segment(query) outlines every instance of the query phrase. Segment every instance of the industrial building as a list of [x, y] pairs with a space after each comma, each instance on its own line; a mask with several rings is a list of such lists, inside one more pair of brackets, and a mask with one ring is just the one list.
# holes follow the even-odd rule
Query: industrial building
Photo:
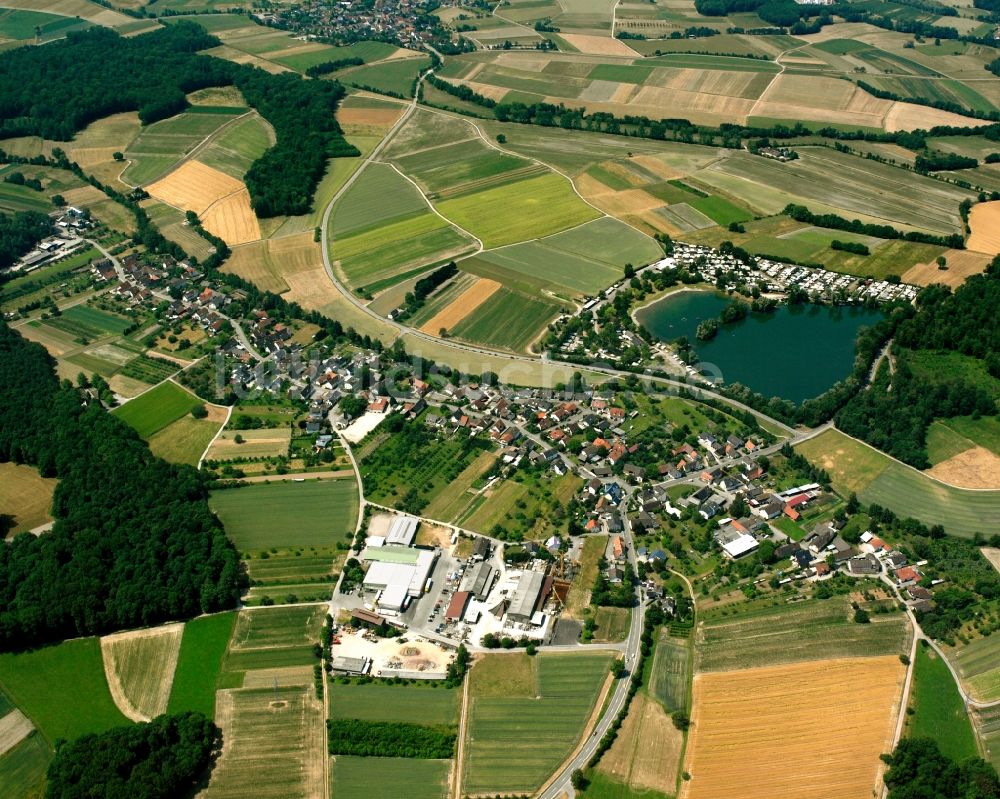
[[464, 616], [471, 597], [470, 593], [465, 591], [458, 591], [452, 597], [446, 610], [445, 617], [446, 621], [460, 621]]
[[480, 562], [466, 571], [459, 590], [471, 593], [478, 601], [484, 601], [489, 593], [493, 583], [494, 570], [488, 563]]
[[517, 622], [527, 623], [531, 622], [546, 582], [546, 576], [544, 572], [532, 571], [524, 571], [521, 576], [517, 586], [511, 598], [507, 611], [507, 615], [510, 620]]
[[435, 552], [424, 550], [401, 549], [397, 547], [369, 547], [362, 554], [362, 558], [371, 562], [362, 584], [365, 589], [379, 592], [376, 602], [377, 610], [386, 613], [397, 613], [404, 609], [410, 599], [420, 596], [433, 569], [437, 556]]
[[372, 660], [366, 657], [343, 657], [340, 656], [332, 658], [330, 668], [335, 673], [355, 675], [362, 675], [367, 673], [371, 666]]
[[411, 546], [415, 538], [419, 522], [416, 518], [408, 516], [397, 516], [393, 520], [385, 537], [385, 544], [394, 546], [409, 547]]

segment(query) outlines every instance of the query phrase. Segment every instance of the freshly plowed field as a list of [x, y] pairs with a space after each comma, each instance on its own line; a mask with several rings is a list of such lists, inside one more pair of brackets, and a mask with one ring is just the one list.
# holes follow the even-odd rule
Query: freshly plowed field
[[881, 773], [880, 754], [890, 749], [905, 671], [897, 656], [813, 661], [780, 666], [696, 675], [694, 686], [694, 708], [686, 768], [692, 777], [682, 795], [689, 799], [775, 799], [856, 799], [871, 796]]
[[502, 286], [498, 282], [487, 279], [479, 279], [452, 302], [424, 324], [420, 329], [424, 332], [435, 334], [442, 328], [449, 330], [464, 319], [496, 292]]
[[146, 190], [154, 197], [172, 206], [185, 210], [190, 210], [200, 215], [220, 199], [244, 189], [242, 182], [220, 171], [204, 165], [196, 161], [188, 161], [163, 178], [149, 185]]

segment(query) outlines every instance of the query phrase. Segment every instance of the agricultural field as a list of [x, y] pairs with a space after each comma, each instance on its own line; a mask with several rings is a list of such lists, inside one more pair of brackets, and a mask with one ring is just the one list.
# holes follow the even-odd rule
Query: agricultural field
[[[688, 743], [685, 769], [691, 776], [686, 795], [692, 799], [714, 799], [723, 795], [737, 799], [793, 795], [807, 799], [855, 799], [874, 791], [882, 765], [878, 755], [890, 749], [905, 671], [897, 656], [813, 660], [779, 666], [700, 674], [695, 676], [692, 726]], [[804, 684], [819, 696], [838, 694], [837, 712], [824, 712], [811, 703], [800, 701]]]
[[624, 266], [630, 264], [637, 268], [657, 260], [662, 256], [662, 249], [650, 237], [611, 217], [604, 217], [564, 232], [540, 239], [482, 253], [462, 265], [463, 269], [495, 278], [516, 289], [537, 295], [544, 291], [553, 292], [569, 298], [595, 294], [622, 278]]
[[562, 307], [550, 301], [529, 297], [501, 287], [471, 313], [463, 317], [461, 321], [449, 330], [449, 335], [476, 343], [518, 352], [527, 350], [560, 311]]
[[578, 618], [590, 604], [591, 591], [597, 576], [599, 562], [607, 548], [607, 536], [598, 535], [586, 537], [583, 541], [578, 567], [571, 584], [566, 602], [566, 609], [570, 618]]
[[148, 440], [151, 436], [191, 412], [193, 408], [203, 404], [201, 400], [174, 382], [167, 381], [112, 411], [119, 419], [135, 429], [140, 436]]
[[117, 709], [110, 693], [104, 671], [99, 640], [95, 638], [82, 638], [24, 653], [0, 655], [0, 688], [31, 721], [50, 746], [59, 738], [72, 739], [88, 733], [98, 732], [128, 723], [128, 719]]
[[432, 212], [421, 192], [387, 164], [373, 164], [364, 171], [338, 202], [331, 217], [331, 255], [344, 279], [357, 287], [377, 282], [383, 289], [407, 277], [412, 270], [460, 255], [472, 248], [472, 242], [460, 231]]
[[[569, 753], [584, 733], [607, 678], [611, 655], [606, 653], [584, 654], [540, 654], [516, 670], [508, 668], [510, 655], [489, 655], [471, 671], [471, 703], [468, 722], [463, 790], [468, 793], [494, 792], [524, 793], [536, 790]], [[489, 665], [484, 665], [497, 658], [508, 658]]]
[[465, 509], [475, 500], [485, 483], [485, 477], [493, 468], [497, 461], [497, 455], [488, 451], [483, 451], [465, 467], [449, 485], [448, 491], [439, 494], [425, 507], [424, 514], [427, 518], [444, 520], [458, 518]]
[[595, 643], [618, 643], [624, 641], [628, 634], [631, 622], [631, 612], [629, 608], [606, 607], [599, 607], [594, 610], [593, 616], [596, 626], [593, 639]]
[[[996, 768], [1000, 768], [1000, 707], [994, 707], [989, 709], [974, 710], [973, 716], [976, 720], [976, 725], [985, 751], [983, 757]], [[0, 761], [1, 768], [4, 761]]]
[[234, 627], [237, 613], [227, 612], [197, 618], [185, 623], [167, 708], [167, 712], [197, 711], [209, 718], [214, 718], [216, 693], [224, 658]]
[[[411, 799], [444, 799], [448, 794], [448, 785], [452, 762], [448, 760], [429, 760], [406, 758], [359, 757], [339, 755], [331, 760], [331, 794], [339, 799], [398, 799], [401, 795]], [[378, 775], [378, 779], [372, 779], [374, 774]]]
[[903, 614], [874, 615], [869, 625], [854, 624], [850, 604], [845, 597], [821, 601], [816, 600], [789, 605], [761, 603], [728, 617], [716, 612], [705, 613], [696, 630], [696, 660], [699, 673], [772, 665], [824, 658], [872, 657], [899, 654], [908, 650], [910, 634], [908, 622]]
[[[291, 439], [291, 430], [287, 428], [242, 430], [230, 428], [220, 434], [206, 454], [206, 460], [219, 461], [234, 461], [284, 456], [288, 456]], [[242, 443], [236, 443], [236, 436], [240, 436]]]
[[36, 731], [31, 733], [17, 744], [0, 756], [0, 794], [17, 799], [24, 797], [34, 797], [43, 795], [43, 785], [46, 772], [51, 756], [51, 750], [43, 737]]
[[378, 683], [366, 684], [344, 684], [332, 680], [327, 688], [329, 718], [355, 718], [370, 721], [391, 721], [427, 725], [453, 725], [457, 723], [461, 696], [461, 690], [450, 689], [387, 685]]
[[209, 799], [240, 799], [249, 795], [266, 799], [285, 799], [290, 796], [323, 796], [325, 750], [322, 705], [315, 697], [313, 686], [265, 688], [220, 691], [216, 721], [223, 730], [224, 749], [213, 770], [209, 783], [201, 795]]
[[92, 339], [111, 334], [120, 334], [134, 323], [131, 320], [93, 308], [84, 304], [69, 307], [57, 317], [47, 320], [46, 324], [50, 327], [63, 331], [76, 338], [87, 339]]
[[375, 64], [368, 64], [345, 72], [337, 77], [346, 85], [361, 88], [368, 88], [381, 93], [406, 97], [412, 97], [414, 84], [420, 71], [430, 66], [430, 59], [423, 55], [411, 58], [389, 60]]
[[600, 761], [597, 772], [621, 783], [629, 789], [639, 791], [651, 790], [671, 795], [675, 792], [685, 735], [675, 727], [670, 716], [660, 704], [641, 690], [633, 699], [626, 717], [612, 746]]
[[274, 134], [270, 126], [258, 115], [254, 114], [246, 119], [228, 128], [212, 140], [208, 146], [198, 154], [198, 161], [206, 166], [220, 171], [234, 178], [241, 180], [249, 167], [274, 141]]
[[211, 494], [210, 506], [223, 522], [228, 536], [240, 550], [247, 551], [284, 547], [332, 546], [346, 534], [353, 534], [357, 516], [357, 488], [352, 478], [334, 480], [278, 481], [216, 491]]
[[660, 703], [668, 713], [686, 709], [688, 705], [690, 685], [691, 651], [687, 642], [670, 637], [667, 631], [662, 631], [656, 646], [648, 681], [648, 694]]
[[949, 656], [960, 676], [966, 689], [976, 701], [989, 702], [1000, 698], [1000, 637], [991, 636], [977, 639], [956, 649], [949, 649]]
[[964, 703], [946, 663], [932, 648], [922, 643], [917, 647], [910, 703], [913, 713], [907, 717], [906, 735], [912, 737], [924, 737], [933, 739], [945, 755], [958, 762], [979, 755], [976, 738]]
[[216, 107], [194, 106], [180, 114], [144, 127], [139, 134], [128, 146], [124, 153], [129, 164], [122, 174], [122, 180], [131, 185], [146, 185], [163, 176], [181, 159], [227, 124], [245, 112], [241, 109], [222, 111]]
[[11, 42], [19, 44], [39, 44], [65, 36], [70, 30], [80, 30], [90, 27], [89, 23], [76, 18], [35, 11], [5, 9], [0, 12], [0, 47]]
[[598, 212], [584, 204], [574, 193], [570, 184], [559, 175], [551, 174], [534, 177], [438, 202], [436, 207], [446, 217], [481, 240], [484, 247], [492, 248], [552, 234], [597, 218]]
[[224, 422], [226, 412], [220, 406], [206, 406], [210, 414], [204, 419], [196, 419], [190, 415], [184, 416], [172, 422], [149, 437], [148, 442], [152, 453], [169, 462], [197, 466], [204, 452]]
[[313, 644], [318, 641], [326, 613], [326, 605], [306, 605], [295, 607], [282, 607], [242, 610], [238, 614], [230, 645], [223, 664], [228, 679], [237, 679], [237, 687], [241, 684], [238, 676], [248, 671], [305, 666], [312, 666], [316, 659], [312, 651]]
[[133, 721], [147, 721], [166, 712], [181, 644], [184, 624], [174, 624], [156, 628], [120, 633], [101, 638], [100, 643], [105, 672], [112, 696], [121, 711]]
[[43, 478], [34, 467], [7, 462], [0, 464], [0, 516], [3, 520], [3, 531], [8, 537], [18, 533], [25, 532], [52, 521], [51, 510], [53, 494], [58, 481], [53, 478]]
[[961, 537], [972, 537], [975, 533], [990, 529], [1000, 523], [1000, 491], [982, 490], [963, 490], [932, 479], [925, 474], [890, 458], [872, 447], [848, 437], [836, 430], [830, 430], [796, 447], [799, 452], [830, 473], [834, 489], [844, 497], [854, 491], [864, 504], [881, 504], [903, 517], [916, 518], [927, 525], [942, 524], [948, 533]]

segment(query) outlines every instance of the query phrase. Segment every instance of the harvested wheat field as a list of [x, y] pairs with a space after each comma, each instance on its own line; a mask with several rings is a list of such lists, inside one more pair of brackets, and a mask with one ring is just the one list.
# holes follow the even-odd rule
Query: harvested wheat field
[[0, 756], [13, 748], [33, 731], [34, 727], [31, 721], [19, 710], [14, 710], [0, 718]]
[[156, 628], [119, 633], [101, 638], [101, 652], [108, 684], [114, 701], [123, 714], [134, 721], [146, 721], [166, 712], [180, 647], [184, 624], [171, 624]]
[[500, 283], [491, 279], [480, 278], [428, 321], [419, 329], [423, 332], [430, 333], [435, 335], [442, 329], [450, 330], [457, 324], [463, 320], [481, 305], [501, 287]]
[[983, 555], [994, 567], [1000, 573], [1000, 548], [988, 547], [984, 547], [980, 550]]
[[234, 248], [232, 256], [226, 261], [223, 270], [236, 274], [266, 290], [276, 293], [283, 293], [292, 289], [293, 277], [308, 272], [323, 271], [320, 247], [313, 239], [312, 231], [274, 239], [250, 243]]
[[52, 521], [50, 513], [54, 491], [58, 481], [54, 478], [43, 478], [37, 470], [30, 466], [7, 462], [0, 464], [0, 506], [1, 512], [12, 520], [12, 527], [6, 532], [11, 536], [15, 534], [28, 531]]
[[396, 108], [367, 108], [350, 106], [340, 108], [336, 114], [338, 122], [343, 126], [353, 125], [368, 126], [391, 127], [400, 117], [405, 110], [403, 106]]
[[688, 741], [686, 769], [692, 776], [681, 795], [687, 799], [860, 799], [871, 796], [881, 775], [880, 753], [890, 751], [905, 671], [897, 656], [815, 661], [737, 671], [704, 673], [695, 676], [692, 726]]
[[168, 204], [186, 211], [190, 210], [200, 215], [214, 203], [245, 188], [242, 182], [220, 171], [207, 166], [197, 161], [192, 160], [184, 163], [164, 177], [146, 187], [150, 195]]
[[952, 486], [973, 489], [1000, 489], [1000, 457], [984, 447], [975, 446], [937, 464], [925, 471], [926, 474]]
[[638, 790], [650, 789], [673, 795], [677, 779], [680, 758], [683, 746], [683, 734], [674, 725], [660, 703], [640, 692], [633, 700], [626, 718], [614, 743], [600, 762], [600, 770]]
[[627, 56], [636, 57], [636, 52], [620, 41], [609, 36], [601, 36], [581, 34], [574, 34], [561, 32], [559, 36], [581, 53], [598, 55]]
[[886, 131], [891, 132], [920, 129], [927, 129], [937, 126], [972, 127], [979, 127], [990, 124], [989, 122], [926, 106], [903, 102], [895, 102], [886, 115], [884, 125]]
[[915, 265], [902, 275], [902, 281], [916, 285], [924, 286], [936, 283], [943, 284], [954, 288], [964, 283], [966, 279], [972, 275], [982, 273], [990, 260], [989, 256], [982, 253], [965, 250], [952, 250], [947, 251], [943, 254], [947, 262], [947, 269], [943, 270], [939, 269], [936, 261]]
[[969, 221], [971, 233], [966, 245], [968, 250], [994, 255], [1000, 254], [1000, 201], [975, 204], [970, 212]]
[[[277, 429], [241, 430], [228, 430], [221, 433], [211, 445], [205, 457], [210, 461], [217, 461], [284, 456], [288, 455], [291, 433], [288, 427]], [[243, 443], [237, 444], [235, 439], [238, 434]]]
[[678, 179], [684, 176], [682, 172], [669, 165], [659, 158], [652, 155], [639, 155], [632, 157], [631, 161], [664, 180]]
[[215, 202], [201, 216], [202, 226], [211, 233], [221, 238], [229, 245], [239, 245], [259, 240], [261, 236], [258, 220], [251, 207], [249, 193], [244, 187], [240, 190]]

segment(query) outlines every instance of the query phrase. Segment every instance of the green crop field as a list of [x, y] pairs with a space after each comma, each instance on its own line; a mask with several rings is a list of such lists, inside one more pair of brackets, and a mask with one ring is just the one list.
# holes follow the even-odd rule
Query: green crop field
[[131, 320], [95, 309], [86, 305], [80, 304], [67, 309], [58, 316], [47, 321], [49, 326], [65, 331], [76, 337], [96, 338], [113, 333], [120, 334], [134, 323]]
[[645, 83], [653, 71], [653, 67], [618, 64], [599, 64], [590, 71], [588, 77], [594, 80], [599, 80], [639, 84]]
[[384, 685], [379, 683], [346, 685], [336, 682], [330, 682], [328, 689], [329, 718], [353, 718], [371, 721], [391, 721], [427, 725], [453, 725], [457, 723], [461, 691], [455, 689]]
[[141, 354], [119, 370], [121, 375], [153, 385], [164, 380], [177, 372], [181, 367], [174, 363]]
[[941, 524], [949, 534], [970, 538], [977, 532], [986, 532], [1000, 525], [1000, 491], [978, 491], [958, 489], [939, 482], [910, 467], [895, 461], [872, 447], [850, 438], [835, 430], [830, 430], [796, 447], [799, 452], [831, 474], [833, 488], [844, 497], [853, 491], [866, 504], [877, 504], [888, 508], [904, 518], [913, 517], [928, 525]]
[[955, 666], [971, 694], [980, 701], [993, 701], [1000, 698], [1000, 636], [992, 635], [988, 637], [977, 639], [952, 651], [952, 660]]
[[377, 230], [391, 222], [427, 210], [427, 205], [419, 190], [401, 176], [390, 166], [376, 163], [371, 165], [362, 173], [338, 202], [331, 216], [332, 233], [339, 237]]
[[53, 207], [46, 194], [27, 187], [6, 183], [0, 183], [0, 211], [11, 213], [27, 211], [35, 211], [45, 213], [52, 211]]
[[532, 298], [501, 288], [448, 332], [453, 336], [477, 343], [523, 352], [540, 335], [545, 327], [559, 313], [559, 306], [544, 300]]
[[594, 610], [593, 618], [596, 625], [593, 641], [599, 643], [618, 643], [625, 640], [629, 631], [631, 620], [631, 612], [629, 608], [609, 607], [599, 607]]
[[382, 289], [392, 285], [398, 280], [403, 280], [410, 270], [474, 248], [473, 241], [430, 210], [424, 210], [377, 228], [337, 239], [331, 248], [334, 257], [350, 283], [357, 286], [378, 284]]
[[280, 607], [241, 611], [238, 615], [230, 646], [224, 662], [224, 671], [236, 673], [257, 669], [280, 668], [294, 666], [312, 665], [316, 660], [312, 650], [313, 644], [319, 640], [321, 630], [326, 614], [326, 606], [316, 605], [305, 605], [294, 607]]
[[536, 686], [530, 696], [481, 695], [473, 692], [468, 722], [463, 790], [468, 793], [530, 793], [537, 789], [568, 755], [582, 734], [607, 676], [611, 658], [609, 653], [581, 654], [540, 654], [534, 667], [537, 671]]
[[260, 550], [272, 547], [319, 546], [332, 546], [347, 533], [353, 533], [357, 519], [358, 505], [357, 487], [353, 479], [309, 480], [302, 483], [291, 481], [276, 481], [216, 491], [211, 494], [210, 506], [223, 522], [228, 536], [240, 550]]
[[470, 271], [497, 280], [521, 291], [537, 296], [545, 289], [558, 292], [568, 290], [572, 295], [595, 294], [622, 277], [625, 263], [638, 267], [658, 259], [663, 251], [652, 239], [619, 221], [610, 217], [604, 217], [564, 232], [541, 239], [482, 253], [462, 266]]
[[687, 709], [690, 682], [690, 650], [686, 642], [670, 638], [667, 631], [662, 631], [656, 646], [648, 681], [648, 693], [662, 704], [667, 712]]
[[588, 785], [584, 791], [575, 794], [583, 799], [671, 799], [667, 795], [658, 791], [637, 789], [602, 772], [596, 771], [588, 775]]
[[98, 638], [82, 638], [24, 653], [0, 655], [0, 687], [23, 713], [29, 717], [50, 745], [59, 738], [72, 739], [88, 733], [98, 732], [130, 723], [115, 705], [107, 685]]
[[[505, 174], [534, 166], [531, 162], [518, 156], [509, 155], [495, 150], [478, 138], [458, 143], [435, 147], [410, 155], [396, 157], [395, 162], [401, 170], [418, 181], [427, 192], [437, 193], [451, 188], [496, 178]], [[464, 122], [458, 120], [454, 123], [458, 129], [452, 134], [457, 137], [463, 133], [474, 131]]]
[[127, 159], [132, 162], [125, 170], [122, 176], [125, 181], [137, 185], [144, 185], [152, 182], [167, 172], [179, 159], [192, 150], [195, 146], [242, 112], [238, 110], [221, 113], [207, 113], [190, 110], [170, 118], [144, 127], [137, 138], [129, 146], [125, 153]]
[[224, 656], [237, 618], [234, 611], [197, 618], [185, 624], [168, 705], [168, 712], [197, 711], [210, 718], [215, 718], [215, 695]]
[[707, 216], [719, 225], [726, 226], [735, 222], [743, 222], [751, 219], [753, 215], [747, 211], [720, 197], [714, 196], [686, 200], [687, 204]]
[[991, 708], [974, 711], [981, 740], [985, 749], [985, 759], [996, 768], [1000, 768], [1000, 705]]
[[413, 85], [420, 71], [430, 66], [430, 59], [425, 57], [394, 60], [360, 67], [343, 75], [341, 79], [347, 85], [364, 88], [366, 87], [385, 94], [394, 94], [406, 97], [412, 97]]
[[37, 732], [33, 732], [15, 746], [0, 756], [0, 795], [14, 799], [43, 796], [42, 786], [51, 756], [51, 750], [43, 737]]
[[191, 411], [195, 407], [204, 403], [174, 382], [165, 382], [114, 410], [113, 414], [132, 427], [144, 438], [148, 438]]
[[72, 17], [35, 11], [3, 9], [0, 13], [0, 38], [4, 38], [27, 42], [34, 42], [37, 31], [39, 43], [63, 36], [70, 30], [76, 30], [89, 27], [91, 23]]
[[700, 634], [696, 651], [699, 671], [718, 671], [818, 659], [900, 654], [905, 651], [909, 642], [909, 626], [903, 614], [875, 615], [871, 624], [854, 624], [848, 599], [839, 597], [823, 601], [809, 601], [792, 605], [763, 603], [743, 609], [734, 616], [725, 617], [712, 613], [700, 623]]
[[437, 207], [443, 215], [482, 240], [484, 247], [491, 248], [552, 234], [601, 216], [576, 196], [570, 184], [561, 176], [548, 174], [438, 202]]
[[255, 115], [238, 123], [215, 138], [207, 148], [199, 153], [197, 160], [206, 165], [219, 170], [238, 179], [242, 179], [248, 168], [271, 145], [271, 137], [267, 124], [259, 117]]
[[911, 697], [912, 714], [907, 717], [906, 736], [932, 738], [945, 755], [958, 762], [978, 754], [976, 738], [963, 701], [947, 665], [941, 657], [928, 646], [922, 645], [917, 648]]
[[480, 532], [489, 533], [495, 525], [500, 525], [509, 536], [526, 540], [537, 540], [564, 533], [565, 521], [556, 509], [567, 505], [583, 481], [571, 472], [558, 477], [530, 474], [521, 481], [508, 479], [495, 486], [477, 502], [473, 503], [457, 520], [462, 525]]
[[315, 699], [313, 686], [307, 686], [233, 690], [220, 697], [231, 709], [223, 734], [230, 744], [213, 768], [208, 787], [201, 793], [207, 799], [241, 799], [252, 796], [256, 799], [278, 799], [323, 795], [325, 778], [322, 766], [325, 756], [322, 704]]
[[341, 799], [397, 799], [404, 796], [408, 799], [444, 799], [448, 793], [448, 779], [452, 761], [403, 758], [360, 757], [338, 755], [331, 764], [331, 795]]

